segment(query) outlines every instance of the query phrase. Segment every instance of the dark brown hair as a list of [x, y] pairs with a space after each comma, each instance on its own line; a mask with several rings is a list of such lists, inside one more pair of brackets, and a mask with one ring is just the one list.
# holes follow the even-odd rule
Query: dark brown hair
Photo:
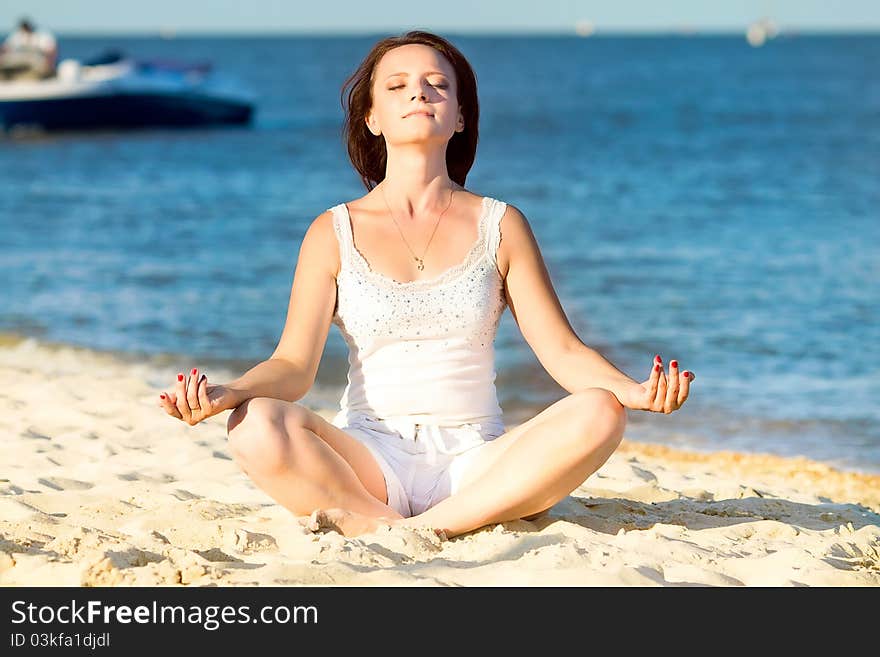
[[368, 192], [385, 178], [387, 155], [384, 137], [372, 135], [365, 123], [366, 115], [372, 105], [372, 89], [373, 77], [376, 66], [384, 54], [397, 47], [410, 44], [421, 44], [434, 48], [448, 60], [455, 72], [458, 103], [461, 107], [464, 124], [464, 131], [454, 133], [447, 145], [446, 156], [447, 169], [450, 179], [464, 187], [467, 175], [474, 162], [478, 138], [479, 107], [478, 103], [476, 77], [470, 65], [462, 53], [447, 40], [430, 32], [415, 30], [399, 36], [386, 37], [375, 44], [356, 70], [343, 84], [341, 98], [345, 116], [343, 127], [343, 138], [346, 142], [350, 160], [361, 177]]

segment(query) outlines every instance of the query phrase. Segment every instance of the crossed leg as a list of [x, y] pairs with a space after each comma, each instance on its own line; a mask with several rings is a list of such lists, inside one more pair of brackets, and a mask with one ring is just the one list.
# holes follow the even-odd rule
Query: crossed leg
[[[365, 520], [379, 518], [390, 520], [400, 519], [401, 515], [387, 504], [387, 493], [383, 474], [372, 455], [364, 445], [316, 413], [298, 404], [267, 398], [253, 398], [243, 403], [230, 414], [227, 425], [230, 452], [238, 464], [254, 483], [276, 501], [297, 516], [306, 516], [316, 509], [332, 507], [349, 509]], [[358, 530], [353, 521], [351, 531]]]
[[[600, 388], [591, 388], [566, 396], [531, 419], [485, 445], [467, 471], [457, 492], [419, 515], [386, 523], [431, 528], [451, 537], [491, 524], [539, 515], [565, 497], [607, 461], [622, 440], [626, 421], [625, 409], [611, 392]], [[325, 508], [314, 511], [306, 525], [313, 529], [328, 526], [348, 536], [375, 529], [383, 522], [374, 518], [365, 517], [354, 509], [342, 507]]]

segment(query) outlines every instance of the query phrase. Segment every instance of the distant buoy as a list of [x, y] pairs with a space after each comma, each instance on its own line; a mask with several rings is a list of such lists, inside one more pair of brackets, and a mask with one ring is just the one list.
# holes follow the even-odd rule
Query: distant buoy
[[750, 24], [746, 32], [746, 39], [751, 46], [758, 47], [762, 45], [769, 39], [775, 38], [778, 34], [779, 30], [774, 21], [768, 17], [764, 17]]
[[752, 47], [759, 47], [763, 45], [766, 40], [766, 33], [764, 27], [759, 24], [750, 25], [746, 33], [746, 39]]
[[589, 36], [593, 34], [595, 30], [593, 23], [587, 20], [581, 20], [576, 23], [575, 27], [575, 31], [578, 36], [584, 37]]

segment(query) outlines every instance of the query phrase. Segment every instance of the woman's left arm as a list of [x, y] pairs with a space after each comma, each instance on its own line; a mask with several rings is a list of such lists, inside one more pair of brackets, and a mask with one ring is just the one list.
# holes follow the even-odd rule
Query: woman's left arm
[[694, 379], [693, 372], [679, 372], [677, 360], [671, 361], [668, 380], [658, 354], [647, 381], [639, 383], [620, 371], [600, 354], [582, 342], [572, 328], [559, 301], [536, 240], [527, 219], [515, 206], [509, 204], [501, 224], [502, 240], [499, 250], [499, 260], [508, 262], [504, 282], [508, 304], [523, 336], [549, 375], [562, 387], [571, 393], [594, 387], [606, 389], [613, 393], [624, 407], [640, 410], [669, 413], [680, 408], [688, 396], [690, 382]]

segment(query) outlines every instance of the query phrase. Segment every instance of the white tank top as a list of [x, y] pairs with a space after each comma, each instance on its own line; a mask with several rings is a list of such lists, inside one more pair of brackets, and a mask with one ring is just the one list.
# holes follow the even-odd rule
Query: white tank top
[[341, 268], [337, 278], [337, 300], [332, 321], [339, 328], [349, 349], [348, 381], [340, 402], [340, 411], [368, 413], [377, 418], [404, 417], [412, 421], [448, 425], [501, 420], [502, 412], [495, 389], [494, 338], [506, 304], [502, 277], [497, 267], [496, 255], [500, 239], [499, 225], [507, 204], [490, 197], [482, 197], [477, 239], [463, 261], [430, 279], [401, 282], [374, 271], [354, 245], [349, 213], [345, 203], [330, 208], [340, 249]]

